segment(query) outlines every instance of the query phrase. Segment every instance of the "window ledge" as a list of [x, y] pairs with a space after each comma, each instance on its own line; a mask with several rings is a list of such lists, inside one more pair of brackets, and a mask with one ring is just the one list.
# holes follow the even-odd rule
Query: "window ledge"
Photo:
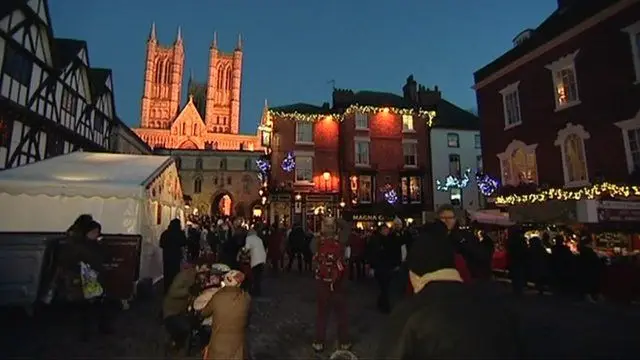
[[406, 165], [406, 163], [403, 167], [406, 169], [416, 169], [419, 167], [416, 165]]
[[314, 144], [314, 143], [312, 140], [311, 142], [305, 141], [297, 141], [296, 140], [295, 145], [308, 145], [313, 146]]
[[577, 181], [569, 182], [565, 183], [565, 188], [569, 188], [584, 187], [590, 185], [590, 182], [587, 180], [583, 180], [581, 181]]
[[576, 101], [569, 102], [565, 104], [561, 105], [557, 105], [554, 111], [557, 112], [573, 107], [581, 104], [581, 101], [579, 100], [574, 100]]
[[369, 164], [363, 164], [355, 163], [354, 166], [360, 168], [369, 168], [372, 166]]
[[295, 180], [294, 185], [307, 186], [314, 186], [315, 184], [311, 181], [296, 181]]
[[404, 129], [403, 128], [402, 133], [416, 133], [416, 130], [414, 129]]
[[357, 131], [370, 131], [370, 129], [369, 128], [359, 127], [356, 126], [355, 129]]
[[521, 125], [522, 123], [522, 121], [520, 121], [520, 122], [512, 124], [506, 125], [505, 125], [504, 129], [505, 131], [510, 129]]

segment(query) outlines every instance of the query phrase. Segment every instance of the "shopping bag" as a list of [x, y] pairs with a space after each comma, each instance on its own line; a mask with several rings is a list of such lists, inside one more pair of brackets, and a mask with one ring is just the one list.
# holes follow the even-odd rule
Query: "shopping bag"
[[96, 298], [102, 296], [104, 292], [102, 285], [98, 281], [98, 275], [96, 271], [92, 269], [89, 265], [83, 262], [80, 262], [81, 279], [82, 283], [82, 287], [84, 298], [88, 300]]

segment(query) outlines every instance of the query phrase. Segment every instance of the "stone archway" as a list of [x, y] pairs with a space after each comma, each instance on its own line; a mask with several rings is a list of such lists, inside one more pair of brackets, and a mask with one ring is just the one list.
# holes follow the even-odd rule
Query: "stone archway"
[[231, 216], [235, 214], [234, 209], [234, 201], [232, 195], [227, 191], [222, 191], [213, 196], [213, 199], [211, 203], [211, 207], [210, 212], [212, 216], [220, 217], [221, 216]]
[[186, 140], [177, 148], [181, 149], [192, 150], [199, 149], [197, 145], [192, 141], [190, 140]]

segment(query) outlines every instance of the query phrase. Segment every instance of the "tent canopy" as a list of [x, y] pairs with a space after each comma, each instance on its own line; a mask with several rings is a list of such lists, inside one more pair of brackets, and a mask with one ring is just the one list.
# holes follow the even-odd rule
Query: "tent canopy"
[[168, 156], [138, 155], [80, 152], [75, 152], [16, 168], [0, 171], [0, 193], [36, 195], [98, 197], [107, 198], [111, 197], [122, 198], [143, 198], [146, 186], [165, 170], [174, 161]]

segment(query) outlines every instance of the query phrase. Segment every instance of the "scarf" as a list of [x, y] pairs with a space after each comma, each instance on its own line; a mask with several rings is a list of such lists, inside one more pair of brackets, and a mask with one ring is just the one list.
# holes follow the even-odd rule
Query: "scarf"
[[459, 272], [455, 269], [451, 268], [447, 268], [424, 274], [420, 276], [410, 271], [409, 276], [414, 289], [414, 293], [421, 291], [429, 282], [438, 281], [450, 281], [463, 282]]

